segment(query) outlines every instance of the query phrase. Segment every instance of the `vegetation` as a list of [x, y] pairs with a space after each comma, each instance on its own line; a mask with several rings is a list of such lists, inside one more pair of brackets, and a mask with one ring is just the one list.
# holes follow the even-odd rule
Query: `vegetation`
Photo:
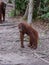
[[16, 11], [19, 11], [19, 14], [23, 15], [25, 12], [25, 11], [27, 4], [28, 1], [26, 0], [16, 0]]
[[[34, 5], [33, 12], [33, 16], [34, 20], [36, 18], [46, 19], [49, 19], [49, 0], [34, 0]], [[30, 0], [15, 0], [15, 10], [14, 10], [11, 12], [15, 11], [16, 13], [14, 14], [18, 15], [22, 15], [20, 16], [24, 15], [25, 11], [27, 7], [28, 1]], [[10, 0], [10, 1], [11, 1], [12, 0]]]
[[8, 0], [8, 3], [12, 3], [12, 0]]
[[39, 15], [40, 13], [39, 18], [44, 19], [49, 19], [49, 0], [41, 0], [39, 11]]

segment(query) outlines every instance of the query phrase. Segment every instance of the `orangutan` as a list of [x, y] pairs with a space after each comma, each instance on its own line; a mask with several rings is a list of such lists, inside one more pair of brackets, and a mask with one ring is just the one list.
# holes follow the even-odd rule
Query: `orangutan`
[[31, 28], [33, 27], [31, 26], [27, 23], [25, 22], [21, 22], [18, 26], [20, 33], [21, 45], [22, 49], [24, 46], [23, 42], [24, 36], [26, 33], [30, 38], [30, 40], [28, 41], [30, 41], [28, 46], [34, 49], [38, 48], [37, 47], [38, 41], [38, 33], [35, 29]]
[[6, 4], [4, 2], [0, 2], [0, 23], [2, 23], [2, 21], [5, 21], [5, 16]]

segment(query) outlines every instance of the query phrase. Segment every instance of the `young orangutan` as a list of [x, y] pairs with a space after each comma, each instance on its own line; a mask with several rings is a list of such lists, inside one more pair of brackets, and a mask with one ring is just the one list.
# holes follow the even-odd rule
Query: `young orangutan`
[[21, 45], [22, 49], [24, 46], [23, 44], [24, 34], [27, 34], [30, 38], [30, 42], [28, 46], [34, 49], [38, 48], [37, 47], [38, 41], [38, 32], [34, 29], [28, 24], [25, 22], [21, 22], [18, 26], [20, 33]]
[[6, 4], [4, 2], [0, 2], [0, 23], [2, 23], [2, 18], [3, 20], [4, 22], [5, 20], [5, 16]]

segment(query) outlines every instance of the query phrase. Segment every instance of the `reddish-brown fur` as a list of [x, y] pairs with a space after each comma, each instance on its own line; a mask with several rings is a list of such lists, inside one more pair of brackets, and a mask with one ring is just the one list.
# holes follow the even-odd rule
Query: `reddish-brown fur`
[[3, 20], [4, 22], [5, 20], [5, 14], [6, 4], [4, 2], [0, 2], [0, 23], [2, 23], [2, 18]]
[[21, 47], [24, 47], [23, 42], [24, 34], [27, 34], [30, 38], [29, 48], [30, 47], [31, 47], [35, 49], [37, 48], [38, 40], [38, 32], [25, 22], [23, 22], [18, 25], [20, 33], [21, 45]]

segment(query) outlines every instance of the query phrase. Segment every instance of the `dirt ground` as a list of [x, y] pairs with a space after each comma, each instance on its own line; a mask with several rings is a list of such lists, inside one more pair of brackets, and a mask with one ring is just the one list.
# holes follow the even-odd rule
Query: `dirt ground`
[[[32, 26], [34, 27], [38, 32], [39, 33], [39, 43], [38, 43], [38, 48], [36, 50], [34, 50], [28, 47], [27, 44], [29, 43], [25, 37], [26, 40], [24, 41], [25, 48], [22, 48], [20, 47], [19, 29], [18, 29], [18, 25], [20, 23], [21, 20], [20, 19], [16, 19], [16, 18], [9, 18], [9, 20], [6, 20], [3, 24], [0, 24], [0, 62], [1, 64], [20, 64], [23, 65], [23, 64], [27, 64], [27, 65], [30, 64], [31, 65], [31, 63], [35, 62], [38, 58], [36, 58], [36, 55], [34, 55], [34, 52], [37, 53], [41, 58], [44, 58], [45, 60], [49, 61], [49, 41], [48, 40], [49, 40], [49, 36], [48, 35], [49, 35], [49, 30], [46, 27], [44, 27], [44, 25], [45, 23], [43, 24], [43, 22], [41, 23], [40, 22], [33, 22]], [[46, 26], [48, 25], [49, 23], [48, 24], [46, 23]], [[28, 62], [29, 60], [30, 62]], [[41, 27], [40, 26], [41, 26]], [[46, 29], [47, 29], [47, 30]], [[33, 59], [34, 59], [34, 60]], [[33, 60], [33, 61], [32, 61]], [[22, 62], [23, 61], [23, 62]]]
[[[7, 11], [11, 10], [10, 7], [7, 7], [6, 14], [6, 21], [4, 23], [0, 24], [0, 64], [8, 64], [15, 65], [13, 64], [20, 65], [37, 65], [32, 63], [36, 62], [34, 63], [36, 63], [40, 62], [44, 65], [49, 65], [49, 64], [46, 64], [47, 63], [49, 62], [49, 22], [43, 22], [38, 20], [37, 22], [33, 22], [32, 27], [36, 29], [38, 31], [39, 37], [38, 48], [35, 50], [32, 49], [27, 46], [28, 42], [29, 43], [26, 38], [25, 36], [25, 40], [26, 39], [24, 42], [25, 48], [21, 48], [20, 46], [20, 42], [19, 33], [18, 25], [22, 20], [21, 19], [16, 17], [17, 18], [12, 18], [8, 17], [8, 13], [10, 13]], [[46, 60], [46, 63], [44, 64], [43, 64], [43, 60], [42, 63], [40, 59], [41, 58], [43, 59], [45, 60], [44, 63]], [[38, 57], [39, 57], [40, 57], [39, 59]]]

